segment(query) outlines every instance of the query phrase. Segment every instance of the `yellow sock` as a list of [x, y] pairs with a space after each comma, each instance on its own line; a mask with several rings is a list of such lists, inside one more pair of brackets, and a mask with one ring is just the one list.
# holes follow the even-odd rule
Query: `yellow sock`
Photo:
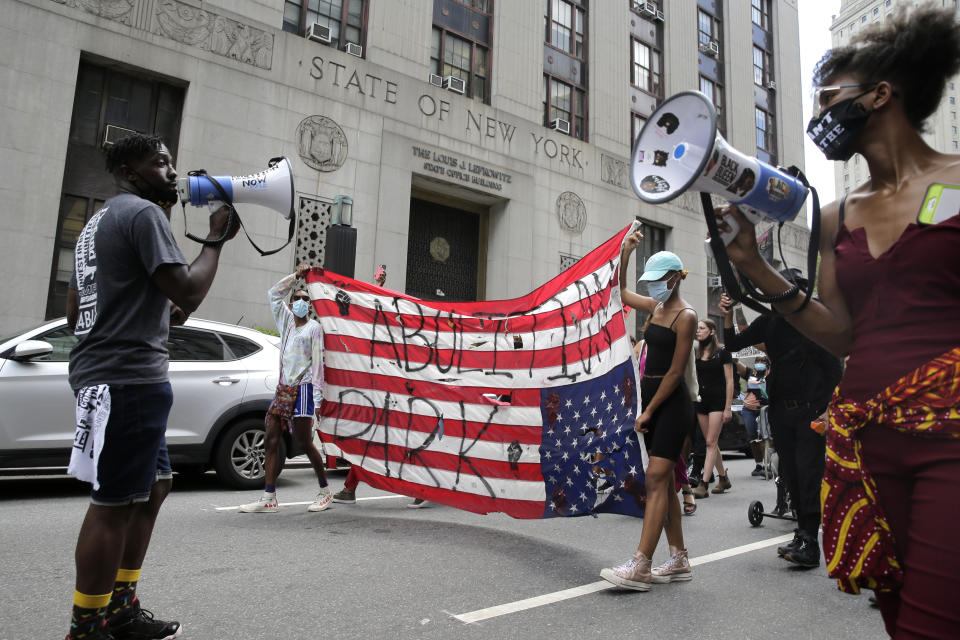
[[75, 590], [74, 594], [70, 633], [68, 637], [74, 640], [80, 640], [97, 631], [103, 623], [106, 612], [112, 593], [96, 595], [85, 594]]

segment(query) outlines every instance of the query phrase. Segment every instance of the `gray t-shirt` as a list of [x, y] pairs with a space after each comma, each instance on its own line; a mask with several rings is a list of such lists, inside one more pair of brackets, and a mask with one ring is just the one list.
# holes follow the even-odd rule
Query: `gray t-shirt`
[[175, 241], [166, 215], [158, 206], [134, 194], [121, 194], [110, 199], [87, 223], [81, 232], [76, 245], [74, 272], [69, 286], [78, 293], [79, 311], [75, 332], [78, 342], [70, 353], [69, 380], [72, 389], [101, 384], [148, 384], [168, 381], [168, 355], [166, 347], [169, 331], [169, 300], [151, 280], [156, 269], [162, 264], [187, 264]]

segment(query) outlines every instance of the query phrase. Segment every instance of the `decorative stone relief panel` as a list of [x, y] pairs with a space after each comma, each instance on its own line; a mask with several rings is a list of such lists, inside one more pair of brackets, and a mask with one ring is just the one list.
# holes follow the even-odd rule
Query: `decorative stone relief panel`
[[294, 265], [307, 264], [318, 267], [322, 267], [325, 259], [325, 250], [326, 232], [331, 223], [332, 218], [331, 213], [332, 201], [312, 196], [301, 196], [299, 198]]
[[274, 38], [273, 34], [227, 17], [174, 0], [52, 0], [60, 4], [162, 36], [178, 42], [264, 69], [271, 69]]
[[601, 152], [601, 181], [629, 190], [631, 189], [629, 178], [629, 165], [627, 161]]
[[575, 192], [567, 191], [560, 194], [557, 200], [556, 205], [558, 217], [561, 228], [572, 233], [582, 233], [585, 228], [587, 220], [587, 216], [585, 206], [581, 198]]

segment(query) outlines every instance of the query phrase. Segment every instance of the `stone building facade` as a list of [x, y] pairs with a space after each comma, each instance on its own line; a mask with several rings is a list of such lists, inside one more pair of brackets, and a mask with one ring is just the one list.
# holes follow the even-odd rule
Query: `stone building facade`
[[[371, 281], [377, 264], [388, 265], [387, 287], [425, 297], [496, 299], [524, 295], [637, 218], [645, 222], [644, 254], [665, 248], [678, 253], [691, 272], [683, 292], [703, 316], [713, 311], [719, 294], [704, 247], [705, 226], [696, 194], [688, 193], [661, 207], [644, 204], [633, 193], [627, 173], [632, 140], [658, 102], [680, 90], [703, 89], [720, 109], [721, 130], [732, 146], [780, 165], [802, 164], [797, 0], [592, 0], [208, 0], [0, 0], [0, 110], [0, 166], [7, 177], [0, 186], [0, 300], [0, 334], [61, 315], [76, 233], [113, 188], [102, 167], [101, 146], [127, 129], [161, 133], [170, 142], [179, 172], [203, 168], [216, 175], [243, 175], [262, 169], [270, 157], [288, 156], [293, 166], [299, 216], [295, 246], [263, 259], [241, 238], [226, 247], [217, 280], [197, 316], [269, 327], [266, 290], [302, 260], [322, 265], [337, 195], [352, 199], [357, 239], [355, 277]], [[285, 240], [288, 223], [273, 211], [240, 205], [247, 228], [262, 247]], [[188, 259], [199, 251], [182, 233], [206, 233], [206, 211], [175, 207], [171, 223]], [[808, 241], [803, 215], [782, 230], [787, 261], [799, 267]]]

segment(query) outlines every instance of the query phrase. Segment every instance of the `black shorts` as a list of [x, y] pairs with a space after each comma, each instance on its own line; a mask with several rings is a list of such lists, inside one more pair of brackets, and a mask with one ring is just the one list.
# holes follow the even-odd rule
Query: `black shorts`
[[722, 412], [726, 405], [724, 397], [724, 389], [720, 388], [704, 388], [700, 387], [700, 401], [696, 403], [696, 410], [697, 414], [706, 415], [713, 412]]
[[167, 420], [174, 396], [169, 382], [155, 384], [110, 385], [110, 415], [105, 429], [103, 446], [98, 460], [97, 473], [99, 488], [91, 492], [91, 503], [104, 506], [121, 506], [149, 500], [153, 485], [159, 480], [173, 478], [165, 437]]
[[[685, 439], [689, 435], [695, 419], [692, 403], [685, 383], [681, 380], [680, 384], [654, 412], [651, 420], [648, 424], [648, 431], [644, 434], [644, 441], [649, 455], [676, 461], [681, 453]], [[647, 406], [662, 382], [662, 378], [642, 378], [641, 383], [641, 397], [643, 406]]]

